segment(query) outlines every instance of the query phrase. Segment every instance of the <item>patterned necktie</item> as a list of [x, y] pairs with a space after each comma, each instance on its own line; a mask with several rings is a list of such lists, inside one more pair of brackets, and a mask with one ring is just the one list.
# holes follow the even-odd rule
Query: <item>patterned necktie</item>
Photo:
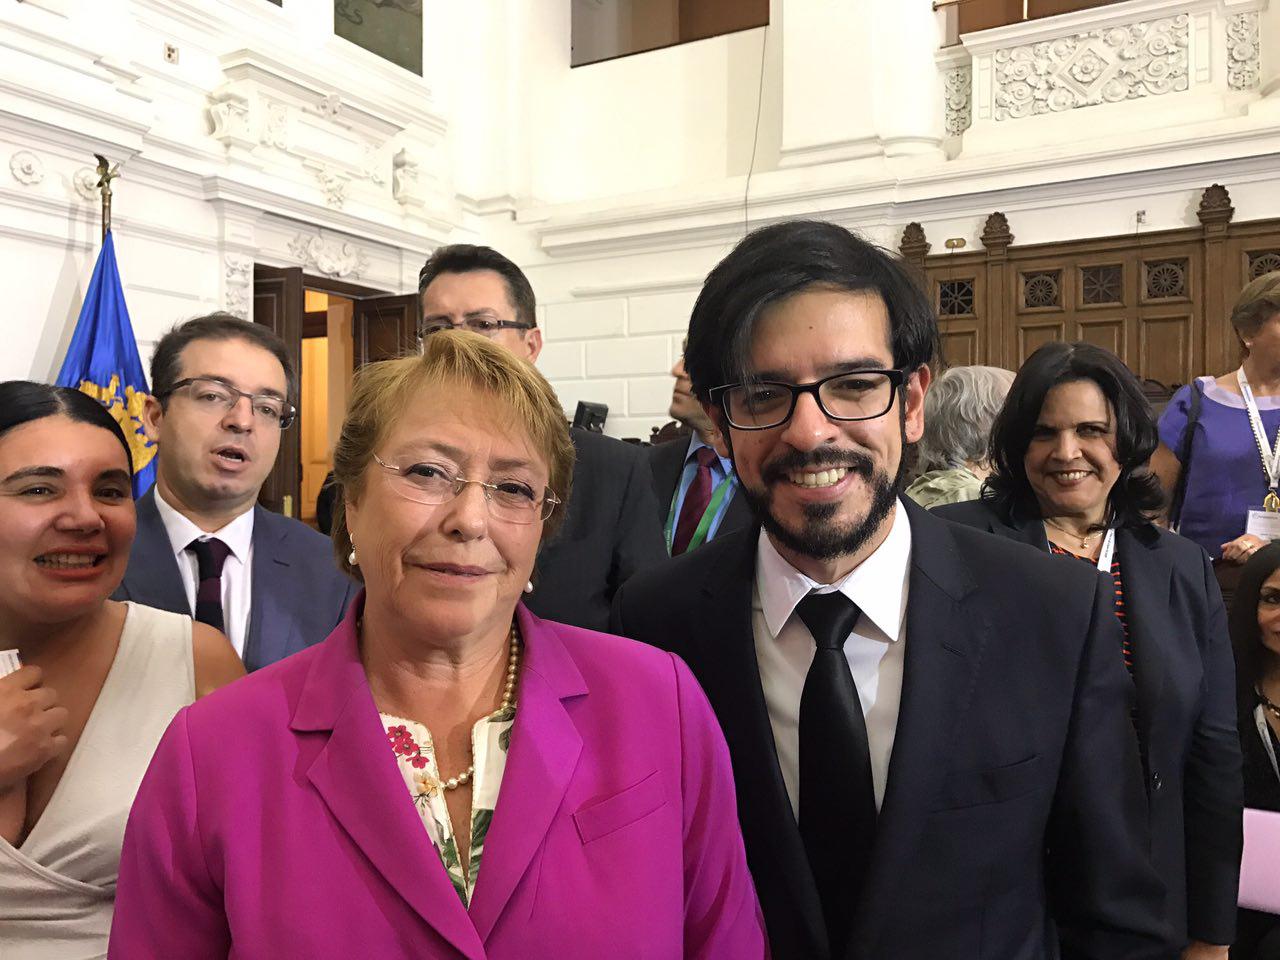
[[804, 683], [799, 716], [799, 827], [822, 904], [833, 958], [845, 955], [852, 919], [869, 862], [877, 817], [866, 727], [857, 691], [843, 647], [859, 617], [859, 608], [840, 591], [822, 594], [810, 593], [795, 609], [816, 642], [815, 656]]
[[687, 491], [682, 505], [672, 543], [672, 556], [677, 556], [686, 551], [713, 495], [713, 483], [711, 466], [718, 458], [714, 450], [703, 445], [695, 451], [697, 470], [693, 481]]
[[222, 601], [222, 586], [221, 575], [224, 564], [230, 553], [230, 548], [220, 540], [213, 537], [193, 540], [186, 549], [195, 554], [198, 566], [198, 583], [196, 593], [195, 620], [209, 625], [220, 631], [225, 631]]

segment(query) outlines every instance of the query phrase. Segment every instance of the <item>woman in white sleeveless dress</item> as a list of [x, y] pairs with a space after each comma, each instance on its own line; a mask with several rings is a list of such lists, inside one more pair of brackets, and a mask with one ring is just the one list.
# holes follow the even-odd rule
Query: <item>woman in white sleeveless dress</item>
[[[121, 427], [101, 405], [79, 391], [20, 381], [0, 382], [0, 652], [0, 765], [0, 956], [6, 960], [97, 960], [106, 956], [120, 850], [128, 811], [155, 747], [175, 712], [202, 694], [244, 674], [238, 658], [223, 634], [183, 616], [108, 599], [123, 577], [135, 529], [131, 450]], [[9, 673], [15, 651], [22, 668]]]

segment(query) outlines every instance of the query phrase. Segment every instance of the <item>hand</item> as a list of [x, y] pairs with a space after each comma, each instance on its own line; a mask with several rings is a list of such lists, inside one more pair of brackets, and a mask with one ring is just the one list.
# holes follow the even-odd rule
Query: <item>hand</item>
[[1197, 941], [1190, 941], [1181, 954], [1181, 960], [1228, 960], [1229, 947], [1225, 945], [1215, 945]]
[[0, 793], [22, 781], [66, 749], [69, 741], [63, 731], [69, 712], [57, 704], [56, 692], [42, 685], [42, 672], [37, 666], [26, 666], [0, 679]]
[[1222, 545], [1222, 560], [1237, 564], [1243, 564], [1258, 550], [1267, 545], [1266, 541], [1250, 534], [1246, 534]]

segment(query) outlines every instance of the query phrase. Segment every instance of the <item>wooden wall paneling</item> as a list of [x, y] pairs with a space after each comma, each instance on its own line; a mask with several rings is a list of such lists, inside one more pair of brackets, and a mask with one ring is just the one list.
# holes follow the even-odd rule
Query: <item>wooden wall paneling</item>
[[1006, 216], [997, 210], [987, 218], [980, 238], [986, 253], [985, 310], [983, 315], [987, 323], [987, 341], [989, 346], [986, 364], [1017, 370], [1019, 363], [1017, 359], [1019, 353], [1012, 342], [1016, 325], [1012, 322], [1011, 271], [1009, 260], [1009, 249], [1015, 239]]
[[[1071, 240], [1017, 247], [1007, 220], [1000, 212], [990, 215], [982, 233], [983, 250], [930, 255], [922, 226], [912, 223], [904, 233], [901, 249], [905, 258], [923, 270], [939, 313], [944, 355], [951, 364], [978, 362], [1017, 369], [1029, 353], [1049, 340], [1085, 340], [1114, 351], [1139, 375], [1168, 385], [1185, 383], [1194, 375], [1223, 372], [1238, 364], [1238, 345], [1227, 318], [1241, 288], [1257, 273], [1280, 268], [1280, 218], [1234, 224], [1228, 191], [1216, 184], [1204, 191], [1198, 212], [1199, 226], [1146, 233]], [[971, 311], [943, 310], [941, 283], [974, 278]]]
[[1202, 229], [1203, 256], [1202, 283], [1205, 322], [1201, 327], [1199, 356], [1206, 370], [1215, 370], [1224, 368], [1229, 347], [1220, 334], [1214, 336], [1213, 324], [1207, 321], [1212, 317], [1226, 317], [1230, 310], [1230, 302], [1234, 297], [1231, 292], [1235, 278], [1228, 276], [1228, 232], [1234, 212], [1228, 191], [1218, 183], [1204, 190], [1197, 213]]
[[1156, 308], [1147, 308], [1139, 324], [1139, 352], [1136, 364], [1131, 364], [1142, 379], [1153, 379], [1170, 386], [1188, 383], [1197, 370], [1193, 360], [1195, 314], [1191, 311], [1180, 312], [1171, 307], [1167, 313]]
[[1210, 333], [1220, 351], [1221, 360], [1212, 371], [1218, 373], [1238, 366], [1241, 358], [1240, 345], [1229, 319], [1234, 304], [1244, 286], [1258, 276], [1280, 269], [1280, 220], [1275, 219], [1234, 224], [1230, 226], [1223, 272], [1224, 304], [1219, 315], [1209, 314]]
[[1185, 384], [1203, 367], [1203, 351], [1196, 341], [1203, 341], [1205, 292], [1204, 275], [1204, 252], [1201, 243], [1189, 238], [1182, 242], [1170, 242], [1142, 246], [1139, 251], [1139, 353], [1134, 368], [1140, 377], [1154, 379], [1166, 384]]
[[988, 362], [987, 280], [985, 270], [985, 255], [976, 253], [950, 254], [938, 260], [927, 272], [935, 310], [938, 314], [944, 366], [982, 364]]

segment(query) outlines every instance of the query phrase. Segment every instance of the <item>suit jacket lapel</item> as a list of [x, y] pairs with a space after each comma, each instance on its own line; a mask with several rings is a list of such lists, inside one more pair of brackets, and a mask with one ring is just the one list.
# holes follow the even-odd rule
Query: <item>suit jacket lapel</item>
[[735, 555], [713, 569], [703, 588], [698, 648], [705, 666], [697, 675], [717, 713], [734, 761], [739, 816], [753, 873], [764, 871], [780, 874], [794, 909], [801, 915], [800, 926], [812, 936], [802, 955], [823, 958], [830, 954], [817, 891], [782, 777], [755, 652], [752, 606], [759, 527], [754, 526], [726, 535], [721, 547]]
[[153, 486], [136, 504], [137, 530], [123, 584], [129, 598], [141, 604], [190, 615], [192, 611], [175, 557], [172, 545], [155, 501], [156, 494]]
[[1120, 529], [1117, 535], [1116, 546], [1124, 592], [1126, 619], [1134, 655], [1134, 680], [1138, 695], [1138, 724], [1143, 757], [1145, 762], [1147, 745], [1151, 742], [1150, 720], [1161, 697], [1166, 676], [1160, 647], [1164, 638], [1176, 634], [1178, 627], [1171, 616], [1172, 561], [1167, 550], [1160, 549], [1158, 535], [1154, 539], [1132, 529]]
[[655, 490], [664, 524], [669, 514], [671, 503], [679, 484], [684, 467], [689, 443], [689, 439], [685, 438], [659, 446], [651, 456]]
[[512, 731], [511, 748], [491, 826], [485, 839], [484, 856], [470, 910], [471, 920], [481, 940], [488, 938], [516, 888], [529, 869], [562, 805], [582, 748], [582, 740], [563, 701], [588, 694], [586, 683], [550, 624], [543, 623], [522, 606], [518, 608], [518, 620], [525, 645], [525, 658], [519, 682], [516, 719]]
[[292, 600], [287, 592], [274, 589], [277, 583], [290, 564], [290, 559], [284, 547], [288, 528], [277, 522], [278, 518], [260, 506], [255, 506], [254, 511], [251, 606], [243, 656], [247, 669], [251, 671], [281, 659], [287, 652], [295, 620], [282, 605]]
[[363, 604], [362, 596], [316, 656], [302, 690], [291, 726], [298, 733], [329, 736], [304, 773], [343, 830], [386, 881], [439, 935], [470, 960], [483, 960], [484, 948], [421, 822], [388, 746], [357, 651], [355, 624]]
[[992, 512], [992, 532], [1005, 537], [1026, 543], [1047, 554], [1050, 550], [1048, 539], [1042, 520], [1027, 516], [1020, 516], [1013, 518], [998, 516]]
[[879, 815], [871, 865], [855, 922], [848, 956], [878, 956], [875, 939], [879, 917], [894, 914], [895, 881], [918, 841], [918, 828], [947, 768], [948, 745], [963, 721], [973, 685], [972, 680], [980, 668], [990, 629], [982, 610], [968, 599], [974, 584], [957, 551], [947, 523], [906, 502], [912, 531], [912, 567], [909, 579], [902, 696], [883, 803]]

